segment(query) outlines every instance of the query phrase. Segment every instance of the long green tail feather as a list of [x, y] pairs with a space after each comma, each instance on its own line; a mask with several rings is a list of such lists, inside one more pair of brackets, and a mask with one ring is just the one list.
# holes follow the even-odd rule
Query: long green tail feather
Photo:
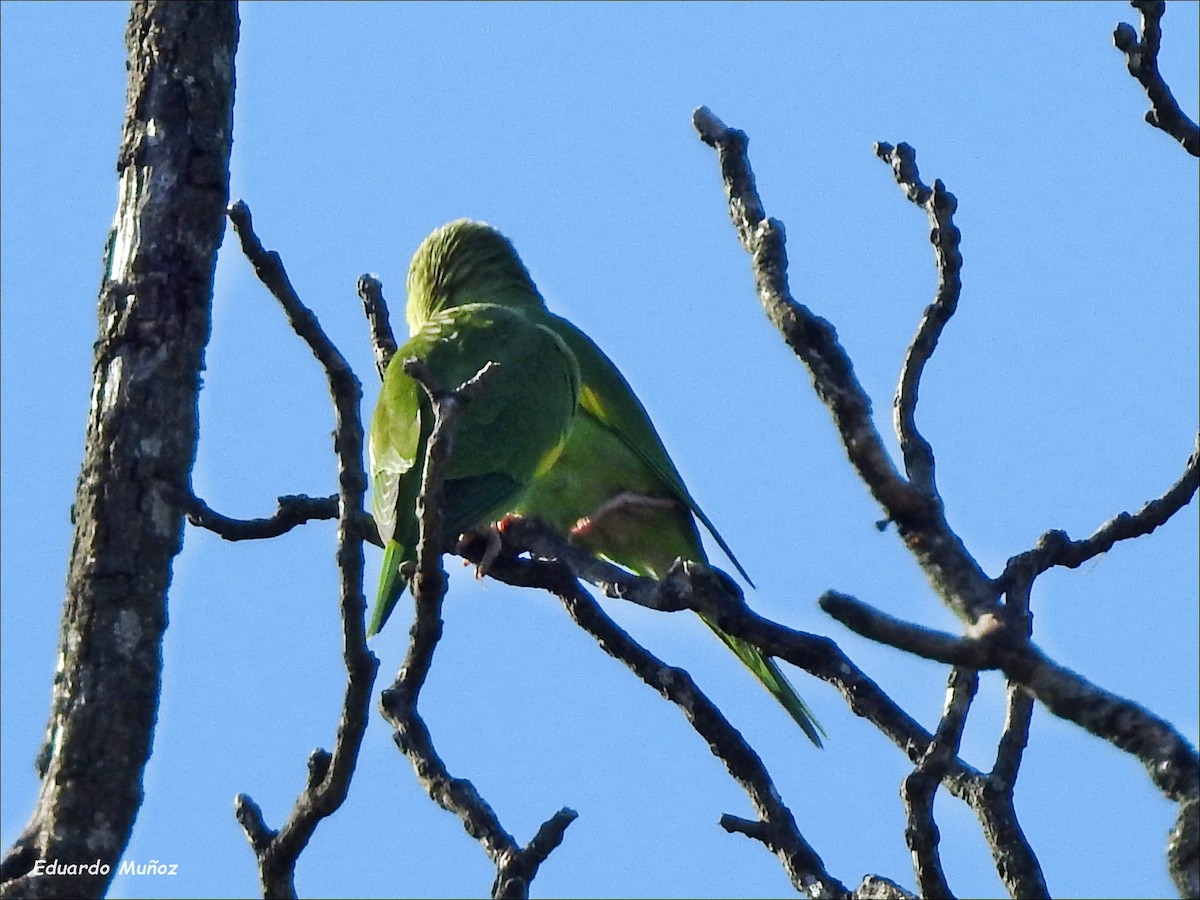
[[823, 747], [821, 736], [827, 736], [812, 712], [796, 692], [773, 659], [765, 656], [756, 647], [724, 632], [706, 617], [700, 616], [707, 626], [730, 648], [764, 686], [782, 705], [814, 744], [819, 748]]
[[399, 542], [392, 541], [386, 546], [378, 595], [367, 631], [367, 636], [372, 637], [380, 631], [388, 619], [404, 590], [406, 583], [400, 572], [400, 566], [408, 557], [406, 550]]

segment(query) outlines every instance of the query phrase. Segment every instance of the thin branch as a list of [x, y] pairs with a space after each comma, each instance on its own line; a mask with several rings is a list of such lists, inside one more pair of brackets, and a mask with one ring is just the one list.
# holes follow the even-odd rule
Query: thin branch
[[1176, 139], [1190, 155], [1200, 157], [1200, 128], [1183, 113], [1159, 70], [1158, 57], [1162, 37], [1161, 20], [1166, 8], [1165, 0], [1131, 0], [1130, 5], [1141, 12], [1142, 37], [1140, 41], [1133, 26], [1123, 22], [1118, 25], [1113, 34], [1114, 45], [1125, 55], [1128, 71], [1144, 87], [1152, 107], [1145, 115], [1145, 121]]
[[[725, 581], [702, 566], [677, 566], [663, 585], [627, 574], [620, 578], [601, 563], [587, 566], [610, 596], [634, 597], [646, 607], [665, 610], [692, 609], [711, 617], [722, 629], [833, 684], [846, 698], [854, 712], [872, 722], [918, 765], [929, 754], [933, 739], [828, 639], [791, 630], [755, 615]], [[967, 803], [980, 820], [999, 874], [1013, 897], [1042, 897], [1047, 893], [1040, 865], [1019, 825], [1012, 792], [1021, 755], [1027, 742], [1031, 699], [1025, 688], [1009, 685], [1009, 712], [993, 772], [985, 775], [953, 755], [938, 761], [939, 780], [949, 793]], [[546, 589], [565, 599], [578, 591], [572, 559], [578, 552], [542, 524], [519, 518], [502, 531], [503, 551], [488, 571], [489, 576], [509, 584]], [[1021, 625], [1003, 626], [994, 622], [977, 637], [966, 641], [947, 635], [942, 638], [947, 644], [966, 643], [963, 654], [986, 669], [986, 651], [975, 646], [1005, 639], [1013, 631], [1021, 641], [1027, 636]], [[722, 827], [761, 841], [773, 832], [764, 822], [726, 815], [721, 820]], [[459, 544], [458, 552], [470, 561], [479, 561], [485, 549], [485, 541], [471, 538]], [[1046, 704], [1053, 710], [1066, 710], [1071, 700], [1061, 690]], [[535, 560], [516, 558], [522, 552], [533, 552]], [[609, 638], [606, 634], [600, 641], [609, 653]], [[1014, 622], [1023, 623], [1028, 620], [1013, 612]], [[1008, 611], [1020, 610], [1021, 603], [1015, 600]], [[1183, 766], [1166, 766], [1170, 770], [1187, 769]]]
[[[1011, 565], [1004, 578], [991, 583], [945, 521], [939, 498], [898, 476], [869, 420], [869, 405], [830, 326], [792, 299], [788, 290], [782, 225], [765, 217], [746, 155], [746, 135], [725, 125], [704, 107], [695, 112], [693, 122], [703, 141], [717, 149], [732, 218], [739, 237], [750, 252], [760, 301], [793, 350], [809, 366], [818, 394], [830, 408], [850, 460], [888, 514], [943, 601], [969, 624], [965, 639], [901, 622], [842, 595], [826, 594], [821, 606], [859, 633], [932, 659], [976, 669], [996, 668], [1029, 691], [1051, 711], [1134, 755], [1145, 765], [1155, 785], [1171, 798], [1186, 804], [1200, 790], [1200, 763], [1195, 750], [1173, 727], [1136, 704], [1109, 693], [1046, 658], [1029, 640], [1028, 589], [1037, 570], [1027, 559], [1023, 568]], [[1195, 490], [1189, 481], [1172, 491], [1165, 506], [1144, 513], [1137, 522], [1115, 521], [1101, 531], [1094, 546], [1083, 549], [1085, 554], [1129, 531], [1143, 529], [1187, 501]], [[997, 813], [998, 805], [985, 805], [984, 829], [996, 847], [1019, 849], [1023, 840], [1014, 818]], [[1012, 884], [1024, 883], [1032, 894], [1041, 891], [1039, 870], [1014, 871]], [[897, 172], [920, 199], [919, 181]], [[1008, 605], [996, 603], [1001, 589], [1008, 594]], [[1011, 859], [998, 860], [1003, 875]], [[932, 321], [926, 330], [929, 335], [938, 330]], [[896, 158], [898, 170], [904, 167], [904, 158]], [[1018, 869], [1028, 860], [1015, 859]], [[731, 634], [744, 635], [722, 624]], [[763, 650], [776, 653], [768, 643]]]
[[[786, 660], [831, 683], [845, 696], [854, 712], [870, 720], [917, 764], [929, 751], [932, 738], [869, 679], [827, 638], [796, 632], [754, 614], [725, 579], [703, 566], [678, 566], [655, 591], [655, 582], [626, 574], [624, 580], [604, 571], [601, 583], [611, 596], [636, 597], [643, 605], [662, 610], [690, 609], [705, 613], [725, 631], [751, 643], [768, 654]], [[1028, 695], [1014, 688], [1014, 706], [1001, 743], [998, 766], [1007, 765], [1014, 774], [1006, 782], [979, 772], [955, 756], [943, 763], [939, 778], [952, 795], [967, 802], [979, 817], [1002, 879], [1014, 896], [1042, 896], [1046, 893], [1040, 867], [1019, 827], [1012, 804], [1011, 786], [1028, 731]], [[563, 597], [575, 591], [569, 549], [555, 550], [556, 536], [541, 524], [523, 519], [510, 523], [503, 532], [504, 552], [492, 565], [488, 575], [510, 584], [545, 588]], [[727, 816], [722, 818], [722, 827], [759, 839], [770, 831], [760, 822]], [[465, 541], [458, 551], [473, 562], [483, 555], [483, 541]], [[521, 552], [534, 552], [538, 559], [528, 560], [514, 558]], [[960, 640], [946, 635], [948, 642]]]
[[240, 519], [229, 517], [215, 511], [203, 500], [191, 493], [182, 501], [190, 524], [210, 531], [227, 541], [257, 540], [277, 537], [308, 521], [338, 519], [338, 495], [316, 498], [305, 495], [287, 495], [278, 497], [276, 513], [268, 518]]
[[[760, 616], [750, 610], [734, 584], [710, 568], [693, 564], [675, 567], [661, 584], [590, 557], [585, 551], [571, 545], [537, 520], [520, 518], [507, 523], [501, 534], [503, 549], [488, 570], [488, 576], [513, 586], [541, 588], [559, 596], [572, 592], [575, 577], [590, 581], [611, 597], [628, 600], [659, 611], [691, 610], [703, 613], [726, 632], [756, 646], [765, 653], [788, 662], [833, 685], [844, 696], [852, 711], [871, 722], [915, 763], [927, 749], [932, 736], [878, 687], [834, 642], [825, 637], [794, 630]], [[955, 796], [964, 796], [963, 784], [983, 775], [958, 759], [948, 768], [948, 787]], [[467, 535], [456, 551], [468, 561], [479, 562], [487, 548], [485, 540]], [[525, 552], [536, 558], [530, 560], [516, 558]]]
[[244, 252], [262, 282], [279, 302], [295, 332], [304, 339], [325, 370], [335, 410], [334, 446], [338, 471], [338, 520], [336, 557], [340, 578], [340, 604], [343, 629], [343, 660], [348, 674], [333, 754], [317, 749], [310, 756], [308, 781], [282, 828], [276, 833], [265, 826], [260, 808], [245, 793], [236, 798], [235, 813], [255, 850], [264, 897], [295, 897], [294, 875], [296, 862], [321, 820], [339, 809], [347, 795], [369, 717], [370, 698], [379, 663], [367, 647], [365, 623], [366, 604], [363, 592], [363, 500], [367, 483], [363, 463], [363, 430], [360, 417], [361, 386], [344, 358], [322, 330], [316, 316], [298, 299], [277, 252], [265, 250], [254, 232], [250, 210], [241, 200], [229, 207], [228, 213]]
[[1012, 897], [1029, 898], [1049, 897], [1049, 893], [1039, 861], [1020, 825], [1016, 813], [1014, 788], [1021, 758], [1027, 742], [1034, 699], [1025, 689], [1009, 682], [1005, 723], [998, 746], [996, 762], [991, 773], [984, 779], [974, 784], [966, 799], [980, 821], [999, 874]]
[[528, 889], [540, 866], [563, 841], [566, 829], [577, 817], [578, 813], [568, 808], [563, 808], [542, 824], [532, 840], [515, 855], [511, 855], [500, 863], [492, 890], [492, 897], [528, 897]]
[[570, 589], [558, 594], [574, 621], [595, 638], [604, 651], [622, 662], [649, 686], [678, 706], [685, 716], [749, 797], [759, 819], [757, 827], [745, 827], [745, 820], [723, 817], [720, 824], [728, 830], [740, 832], [758, 840], [779, 858], [791, 882], [797, 889], [811, 896], [846, 896], [849, 890], [829, 873], [818, 855], [801, 834], [790, 811], [780, 798], [768, 771], [757, 754], [684, 670], [667, 665], [634, 641], [607, 616], [593, 598], [572, 579]]
[[987, 637], [1008, 629], [1000, 619], [979, 620], [986, 626], [977, 630], [974, 637], [961, 637], [914, 624], [885, 613], [851, 596], [835, 591], [827, 591], [817, 600], [823, 611], [854, 632], [869, 639], [933, 661], [974, 669], [996, 668], [996, 664], [985, 641]]
[[912, 855], [918, 891], [922, 897], [952, 898], [953, 894], [946, 880], [938, 849], [940, 834], [933, 816], [934, 797], [951, 760], [957, 757], [967, 715], [978, 688], [978, 675], [972, 670], [955, 667], [950, 674], [944, 711], [934, 738], [912, 772], [903, 782], [901, 795], [906, 811], [905, 838]]
[[1006, 689], [1006, 715], [995, 761], [989, 777], [995, 783], [1010, 791], [1015, 784], [1024, 752], [1027, 747], [1034, 699], [1027, 690], [1018, 685], [1009, 683]]
[[[992, 769], [986, 778], [974, 784], [966, 799], [979, 820], [1001, 879], [1012, 897], [1044, 898], [1050, 895], [1037, 855], [1020, 825], [1015, 806], [1015, 785], [1028, 740], [1035, 697], [1027, 690], [1009, 678], [1006, 685], [1006, 714]], [[1008, 587], [1005, 594], [1006, 626], [1013, 636], [1002, 634], [998, 635], [1026, 647], [1032, 635], [1032, 617], [1030, 613], [1030, 598], [1033, 578], [1017, 577]]]
[[404, 360], [405, 371], [425, 388], [435, 408], [435, 423], [428, 441], [417, 511], [419, 522], [416, 571], [410, 587], [416, 609], [405, 659], [393, 684], [382, 692], [381, 703], [384, 716], [394, 729], [394, 741], [411, 763], [419, 782], [434, 802], [459, 818], [467, 832], [479, 842], [497, 870], [491, 893], [494, 898], [525, 898], [540, 865], [561, 842], [565, 830], [578, 814], [564, 807], [544, 823], [528, 846], [521, 848], [471, 782], [450, 775], [417, 708], [418, 697], [428, 675], [443, 626], [441, 610], [448, 582], [441, 561], [446, 542], [442, 525], [441, 502], [445, 469], [459, 415], [495, 364], [490, 363], [468, 382], [449, 392], [442, 388], [418, 359]]
[[1110, 550], [1117, 542], [1147, 535], [1166, 522], [1176, 513], [1189, 504], [1200, 486], [1200, 432], [1180, 478], [1158, 498], [1148, 502], [1136, 513], [1122, 512], [1101, 525], [1089, 538], [1074, 542], [1063, 530], [1051, 530], [1043, 534], [1034, 548], [1011, 558], [997, 583], [1006, 587], [1017, 577], [1031, 578], [1055, 566], [1076, 568], [1089, 560]]
[[1017, 819], [1013, 794], [1010, 788], [1004, 788], [984, 779], [965, 799], [981, 822], [984, 837], [989, 846], [1001, 880], [1012, 898], [1036, 900], [1050, 896], [1040, 864]]
[[387, 365], [398, 348], [391, 328], [389, 310], [382, 293], [382, 284], [374, 275], [362, 274], [357, 281], [357, 291], [363, 305], [364, 313], [370, 326], [371, 340], [376, 362], [376, 367], [381, 378], [385, 375]]
[[[594, 637], [605, 652], [624, 663], [643, 681], [678, 706], [737, 782], [747, 793], [760, 819], [752, 822], [732, 816], [723, 816], [720, 823], [727, 831], [742, 833], [764, 843], [779, 859], [796, 888], [817, 896], [845, 895], [848, 890], [826, 871], [819, 857], [801, 835], [789, 809], [782, 803], [760, 758], [684, 671], [667, 665], [644, 649], [614, 623], [577, 581], [571, 565], [581, 560], [583, 569], [594, 575], [609, 596], [628, 598], [654, 609], [691, 609], [708, 611], [722, 601], [697, 599], [721, 591], [727, 602], [744, 604], [729, 579], [704, 566], [676, 566], [661, 585], [652, 579], [638, 577], [596, 560], [583, 561], [584, 552], [569, 545], [540, 522], [521, 518], [510, 521], [501, 532], [502, 550], [489, 567], [487, 575], [510, 585], [541, 588], [557, 595], [575, 621]], [[458, 553], [476, 563], [486, 551], [486, 541], [469, 535], [459, 544]], [[526, 551], [539, 558], [528, 560], [517, 557]], [[724, 615], [717, 622], [724, 629]]]
[[1010, 679], [1028, 690], [1053, 714], [1077, 724], [1093, 734], [1136, 756], [1147, 769], [1154, 784], [1169, 797], [1179, 802], [1200, 792], [1200, 759], [1189, 743], [1172, 725], [1136, 703], [1109, 692], [1051, 660], [1010, 626], [998, 620], [970, 637], [958, 638], [898, 620], [846, 595], [828, 593], [820, 599], [822, 608], [848, 627], [863, 636], [936, 661], [978, 669], [999, 669]]
[[930, 222], [930, 235], [937, 261], [938, 283], [934, 301], [925, 309], [912, 342], [907, 350], [893, 404], [894, 427], [899, 440], [908, 478], [921, 490], [936, 495], [935, 462], [932, 448], [918, 430], [915, 419], [920, 378], [945, 326], [956, 310], [961, 291], [962, 256], [959, 250], [961, 233], [952, 220], [958, 201], [945, 188], [940, 179], [936, 180], [932, 189], [921, 182], [913, 148], [904, 142], [896, 146], [878, 142], [874, 147], [877, 157], [891, 165], [896, 180], [910, 201], [925, 210]]
[[839, 343], [833, 327], [790, 296], [783, 224], [776, 219], [766, 218], [746, 152], [748, 139], [743, 132], [727, 127], [704, 106], [693, 113], [693, 124], [702, 140], [717, 151], [733, 224], [745, 249], [751, 254], [757, 293], [768, 317], [811, 372], [815, 389], [832, 414], [848, 457], [877, 501], [881, 504], [943, 601], [969, 624], [997, 611], [999, 593], [947, 523], [939, 497], [901, 477], [885, 448], [871, 417], [870, 401], [854, 374], [852, 363]]
[[[1032, 702], [1025, 690], [1009, 685], [1009, 714], [1001, 740], [997, 768], [1008, 767], [1010, 777], [997, 777], [995, 769], [991, 775], [966, 781], [962, 798], [979, 819], [1000, 878], [1013, 898], [1043, 898], [1049, 895], [1039, 861], [1018, 823], [1014, 800], [1015, 772], [1027, 737]], [[967, 712], [979, 682], [975, 671], [955, 667], [950, 677], [946, 708], [935, 739], [913, 773], [906, 779], [902, 793], [908, 813], [906, 838], [912, 851], [920, 895], [931, 897], [951, 896], [937, 851], [938, 831], [932, 817], [933, 796], [938, 782], [944, 779], [947, 762], [957, 753]]]

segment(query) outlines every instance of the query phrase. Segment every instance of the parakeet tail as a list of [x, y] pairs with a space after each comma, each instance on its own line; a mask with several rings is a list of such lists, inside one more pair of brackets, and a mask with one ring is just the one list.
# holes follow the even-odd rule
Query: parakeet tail
[[700, 616], [705, 622], [738, 657], [787, 711], [802, 729], [808, 738], [820, 749], [823, 745], [821, 738], [825, 732], [809, 708], [796, 692], [773, 659], [765, 656], [755, 647], [723, 631], [705, 617]]
[[400, 566], [410, 555], [402, 545], [395, 541], [390, 541], [386, 547], [377, 599], [367, 631], [367, 636], [372, 637], [380, 631], [388, 619], [405, 588], [406, 583], [400, 572]]

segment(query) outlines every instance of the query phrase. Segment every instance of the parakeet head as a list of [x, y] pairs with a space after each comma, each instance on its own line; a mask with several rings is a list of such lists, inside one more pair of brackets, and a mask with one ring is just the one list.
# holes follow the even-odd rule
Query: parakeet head
[[413, 255], [408, 272], [406, 317], [411, 333], [416, 333], [431, 315], [443, 309], [471, 303], [489, 303], [513, 308], [544, 309], [544, 301], [510, 241], [498, 231], [485, 223], [460, 218], [437, 229], [424, 239]]

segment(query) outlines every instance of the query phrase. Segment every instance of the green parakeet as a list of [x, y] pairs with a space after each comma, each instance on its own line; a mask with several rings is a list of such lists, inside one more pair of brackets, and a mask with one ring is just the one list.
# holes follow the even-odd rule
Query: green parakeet
[[[580, 380], [576, 360], [553, 330], [531, 321], [515, 308], [468, 301], [430, 314], [390, 361], [370, 429], [369, 450], [374, 518], [386, 547], [378, 597], [367, 634], [373, 635], [382, 628], [405, 587], [399, 565], [415, 558], [418, 535], [416, 504], [423, 475], [426, 447], [435, 420], [432, 405], [423, 387], [403, 369], [405, 359], [421, 359], [440, 389], [455, 389], [493, 362], [458, 419], [446, 464], [442, 503], [444, 533], [452, 537], [476, 525], [492, 523], [511, 507], [534, 478], [549, 469], [564, 445], [575, 413]], [[479, 261], [451, 255], [427, 261], [431, 271], [450, 285]], [[477, 273], [487, 278], [489, 270], [484, 264]]]
[[[406, 314], [410, 329], [417, 330], [439, 310], [482, 299], [515, 310], [556, 333], [578, 362], [581, 380], [578, 409], [566, 443], [553, 466], [541, 474], [507, 507], [511, 514], [540, 518], [586, 549], [640, 575], [661, 579], [677, 558], [707, 562], [695, 519], [699, 519], [747, 582], [752, 583], [732, 551], [688, 491], [639, 399], [612, 361], [577, 326], [547, 310], [544, 301], [508, 239], [486, 224], [458, 219], [431, 233], [423, 247], [472, 247], [471, 254], [489, 262], [451, 288], [415, 267], [410, 273]], [[818, 747], [822, 728], [775, 663], [756, 648], [724, 632], [705, 617], [706, 623], [779, 701]], [[488, 271], [502, 272], [502, 277], [482, 283]]]

